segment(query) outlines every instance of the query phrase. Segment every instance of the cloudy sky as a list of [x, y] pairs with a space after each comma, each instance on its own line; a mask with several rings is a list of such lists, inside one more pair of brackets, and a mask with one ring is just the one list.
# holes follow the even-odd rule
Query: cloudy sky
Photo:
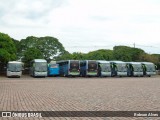
[[69, 52], [87, 52], [92, 50], [101, 49], [112, 49], [116, 45], [127, 45], [133, 47], [135, 42], [135, 47], [141, 48], [150, 53], [160, 53], [160, 0], [0, 0], [0, 32], [6, 33], [15, 39], [20, 40], [25, 38], [28, 36], [35, 36], [39, 37], [46, 36], [52, 36], [58, 38], [59, 40]]

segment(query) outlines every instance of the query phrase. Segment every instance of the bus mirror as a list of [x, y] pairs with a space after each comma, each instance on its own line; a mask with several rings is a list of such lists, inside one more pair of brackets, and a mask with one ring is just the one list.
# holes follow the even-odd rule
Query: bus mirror
[[157, 65], [155, 65], [155, 69], [157, 69]]

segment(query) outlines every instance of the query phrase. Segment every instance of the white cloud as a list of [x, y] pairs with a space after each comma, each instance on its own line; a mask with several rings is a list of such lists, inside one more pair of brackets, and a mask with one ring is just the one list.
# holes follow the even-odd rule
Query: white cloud
[[[67, 47], [70, 52], [76, 51], [87, 52], [90, 50], [104, 48], [110, 48], [116, 45], [129, 45], [133, 46], [133, 43], [136, 43], [138, 48], [138, 45], [142, 45], [141, 48], [151, 53], [160, 53], [159, 44], [160, 34], [160, 2], [156, 0], [92, 0], [33, 0], [10, 0], [10, 2], [5, 0], [1, 0], [0, 7], [0, 31], [7, 33], [16, 39], [21, 39], [31, 35], [40, 36], [44, 36], [48, 35], [53, 36], [58, 38], [63, 45]], [[157, 46], [155, 47], [146, 47], [144, 46]], [[73, 47], [74, 46], [79, 46], [79, 48]], [[69, 47], [66, 46], [73, 46]], [[84, 46], [91, 46], [87, 47]]]

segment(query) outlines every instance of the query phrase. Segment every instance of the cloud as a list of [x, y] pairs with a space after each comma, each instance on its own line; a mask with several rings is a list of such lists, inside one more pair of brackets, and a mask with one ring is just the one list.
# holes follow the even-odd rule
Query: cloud
[[[16, 0], [16, 3], [15, 0], [5, 1], [7, 0], [2, 0], [3, 2], [4, 3], [0, 5], [1, 15], [0, 19], [1, 21], [1, 22], [5, 23], [5, 25], [17, 26], [21, 26], [21, 24], [23, 28], [26, 24], [28, 26], [30, 23], [32, 27], [32, 25], [38, 23], [39, 26], [39, 21], [44, 21], [41, 19], [44, 19], [50, 12], [51, 10], [56, 8], [59, 7], [64, 4], [66, 0], [33, 0], [35, 1], [29, 0]], [[22, 24], [23, 22], [23, 26]], [[4, 25], [3, 23], [2, 25]]]
[[[105, 48], [111, 48], [110, 46], [119, 45], [128, 45], [133, 46], [133, 42], [139, 45], [143, 45], [140, 47], [147, 46], [155, 46], [160, 43], [159, 41], [160, 37], [159, 32], [160, 34], [160, 2], [156, 0], [92, 0], [33, 0], [12, 0], [8, 1], [4, 0], [1, 0], [0, 9], [0, 31], [5, 32], [17, 39], [21, 39], [31, 35], [40, 36], [52, 36], [57, 37], [64, 46], [68, 46], [68, 50], [72, 52], [75, 50], [78, 51], [87, 52], [92, 49], [90, 47], [86, 48], [82, 46], [100, 46], [98, 47], [93, 47], [94, 49], [98, 48], [98, 50], [102, 46], [109, 46]], [[158, 48], [148, 47], [143, 47], [148, 52], [153, 52], [160, 53], [160, 51]], [[79, 45], [79, 48], [71, 47]]]

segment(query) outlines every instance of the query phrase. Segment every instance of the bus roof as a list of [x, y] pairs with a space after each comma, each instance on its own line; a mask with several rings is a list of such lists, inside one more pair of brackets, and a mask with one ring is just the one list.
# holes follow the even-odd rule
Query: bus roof
[[60, 61], [56, 61], [56, 63], [58, 63], [70, 61], [80, 61], [78, 60], [62, 60]]
[[32, 61], [37, 62], [48, 62], [44, 59], [35, 59]]
[[56, 64], [56, 61], [50, 61], [49, 65], [50, 64]]
[[125, 63], [127, 62], [119, 61], [108, 61], [111, 63]]
[[21, 63], [22, 65], [22, 62], [18, 61], [10, 61], [7, 63]]
[[79, 60], [82, 61], [98, 61], [96, 60]]
[[140, 62], [143, 64], [153, 64], [155, 63], [149, 62]]
[[101, 60], [97, 60], [98, 63], [111, 63], [109, 61]]
[[141, 62], [127, 62], [125, 63], [134, 64], [141, 64]]

